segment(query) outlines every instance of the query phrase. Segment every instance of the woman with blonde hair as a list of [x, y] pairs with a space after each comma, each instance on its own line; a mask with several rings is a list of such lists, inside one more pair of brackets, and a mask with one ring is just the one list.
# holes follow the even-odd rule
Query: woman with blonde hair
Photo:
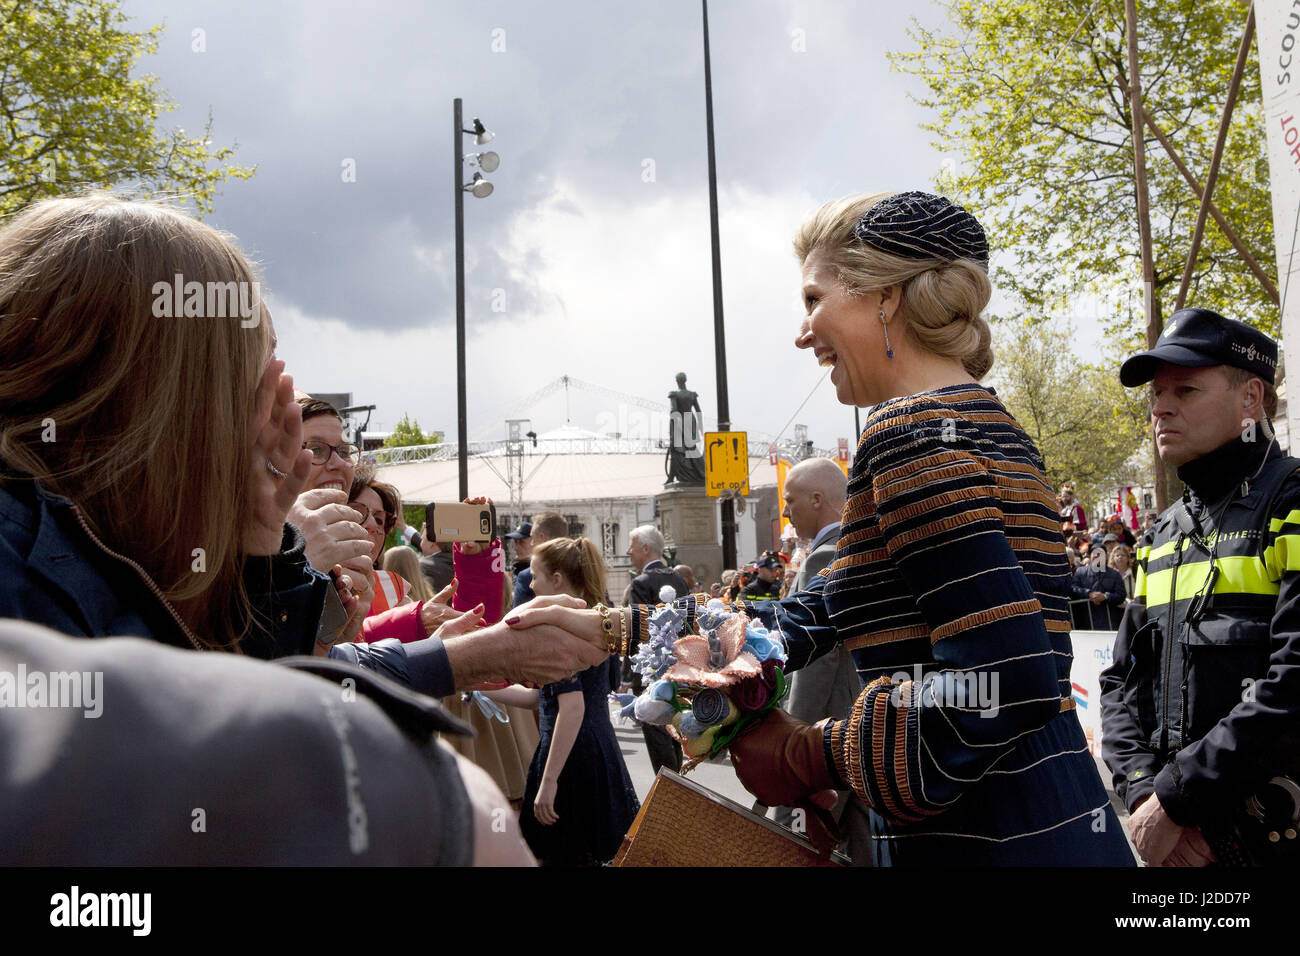
[[166, 206], [96, 196], [42, 201], [18, 213], [0, 232], [0, 518], [0, 559], [7, 573], [0, 614], [43, 623], [70, 635], [141, 635], [179, 646], [237, 651], [264, 658], [311, 652], [328, 582], [305, 562], [301, 538], [287, 531], [283, 517], [309, 473], [310, 455], [301, 450], [301, 418], [283, 362], [276, 361], [270, 316], [257, 298], [258, 279], [232, 238]]
[[381, 562], [382, 570], [397, 575], [406, 583], [410, 597], [417, 601], [432, 601], [435, 595], [431, 586], [421, 570], [417, 553], [410, 547], [403, 545], [389, 549], [384, 554]]
[[[848, 718], [805, 725], [777, 709], [731, 744], [732, 763], [742, 783], [768, 806], [793, 806], [810, 798], [828, 807], [836, 790], [852, 790], [858, 812], [866, 811], [876, 865], [1133, 865], [1133, 859], [1076, 717], [1070, 679], [1069, 574], [1056, 498], [1035, 445], [991, 389], [978, 383], [994, 362], [984, 310], [991, 296], [988, 242], [976, 218], [947, 199], [920, 192], [861, 194], [825, 204], [801, 226], [793, 244], [803, 272], [804, 315], [795, 343], [828, 368], [840, 402], [867, 408], [850, 477], [837, 553], [829, 571], [792, 598], [741, 606], [784, 638], [793, 670], [843, 643], [852, 653], [864, 687]], [[582, 634], [600, 629], [599, 614], [554, 607], [522, 612], [520, 625], [546, 620]], [[645, 608], [622, 612], [636, 634], [647, 639]], [[693, 621], [694, 598], [676, 602]]]
[[[599, 664], [570, 679], [546, 685], [540, 691], [514, 687], [488, 694], [503, 702], [540, 709], [541, 738], [529, 769], [520, 824], [528, 844], [543, 865], [595, 865], [612, 860], [640, 807], [610, 721], [607, 700], [609, 685], [606, 667]], [[532, 586], [537, 595], [569, 594], [593, 607], [603, 601], [606, 588], [605, 566], [599, 550], [589, 538], [553, 538], [532, 550]]]

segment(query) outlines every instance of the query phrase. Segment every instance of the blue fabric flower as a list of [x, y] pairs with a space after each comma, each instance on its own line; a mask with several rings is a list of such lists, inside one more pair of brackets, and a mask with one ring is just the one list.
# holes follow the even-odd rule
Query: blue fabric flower
[[760, 663], [771, 658], [784, 665], [787, 659], [786, 651], [781, 641], [773, 637], [769, 631], [760, 624], [751, 621], [747, 628], [744, 649], [753, 655]]

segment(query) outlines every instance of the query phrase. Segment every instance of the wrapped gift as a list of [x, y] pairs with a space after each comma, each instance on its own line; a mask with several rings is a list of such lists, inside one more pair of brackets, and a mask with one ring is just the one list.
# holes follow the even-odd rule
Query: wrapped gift
[[618, 866], [820, 866], [843, 865], [848, 861], [837, 853], [824, 858], [808, 839], [731, 800], [666, 769], [661, 769], [612, 864]]

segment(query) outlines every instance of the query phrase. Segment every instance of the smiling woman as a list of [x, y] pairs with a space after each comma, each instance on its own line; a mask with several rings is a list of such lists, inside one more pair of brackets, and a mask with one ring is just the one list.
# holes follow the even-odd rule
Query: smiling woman
[[[832, 789], [853, 791], [852, 812], [866, 815], [872, 846], [855, 848], [855, 861], [889, 865], [1131, 865], [1133, 861], [1072, 708], [1068, 571], [1055, 500], [1038, 450], [991, 390], [977, 383], [992, 364], [988, 326], [980, 314], [989, 300], [988, 246], [981, 226], [968, 212], [940, 197], [917, 192], [855, 196], [823, 205], [800, 229], [794, 247], [803, 264], [806, 313], [796, 344], [830, 365], [840, 402], [869, 406], [852, 469], [834, 562], [794, 597], [739, 606], [784, 639], [791, 669], [797, 670], [842, 644], [851, 651], [863, 688], [847, 719], [805, 724], [777, 709], [731, 744], [732, 762], [742, 783], [767, 806], [792, 806], [811, 798], [829, 807]], [[601, 625], [591, 612], [554, 608], [520, 614], [520, 625], [546, 620], [584, 633]], [[645, 608], [633, 608], [626, 619], [643, 642], [648, 632]], [[677, 601], [687, 628], [696, 617], [695, 599]], [[992, 699], [968, 697], [969, 687], [995, 688]]]
[[[932, 380], [954, 378], [974, 382], [989, 371], [993, 360], [990, 329], [981, 314], [992, 293], [986, 270], [988, 251], [982, 232], [941, 240], [884, 241], [880, 247], [861, 241], [846, 244], [838, 241], [844, 230], [865, 229], [869, 235], [896, 229], [916, 212], [891, 194], [862, 194], [827, 204], [798, 231], [794, 251], [803, 264], [803, 292], [807, 315], [795, 344], [801, 348], [812, 348], [819, 364], [833, 366], [831, 377], [841, 403], [869, 406], [895, 395], [924, 391]], [[883, 208], [878, 224], [864, 228], [859, 221], [872, 208]], [[967, 254], [957, 258], [943, 257], [957, 250]], [[970, 243], [969, 248], [954, 245], [959, 239]], [[924, 256], [898, 254], [906, 249]], [[952, 367], [959, 363], [965, 375]]]

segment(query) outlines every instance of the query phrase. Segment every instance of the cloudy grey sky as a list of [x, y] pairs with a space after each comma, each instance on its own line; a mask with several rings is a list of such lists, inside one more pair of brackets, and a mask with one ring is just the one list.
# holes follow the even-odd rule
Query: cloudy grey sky
[[[216, 143], [238, 142], [237, 162], [259, 166], [253, 180], [226, 182], [209, 221], [236, 234], [264, 271], [284, 360], [307, 391], [350, 391], [360, 403], [378, 405], [371, 427], [382, 431], [408, 411], [425, 427], [455, 436], [454, 270], [451, 127], [453, 97], [494, 131], [501, 164], [490, 199], [465, 198], [470, 439], [504, 438], [503, 419], [529, 411], [539, 432], [565, 423], [562, 396], [521, 407], [519, 401], [564, 374], [661, 401], [685, 370], [709, 420], [716, 416], [700, 7], [699, 0], [507, 2], [192, 2], [124, 0], [138, 28], [165, 22], [159, 53], [141, 63], [180, 106], [164, 121], [194, 131], [212, 109]], [[799, 221], [822, 201], [866, 189], [929, 188], [944, 159], [918, 125], [925, 118], [907, 97], [914, 80], [891, 72], [884, 53], [907, 46], [908, 21], [942, 22], [943, 10], [925, 1], [713, 0], [710, 16], [729, 382], [733, 427], [776, 433], [816, 387], [798, 419], [820, 447], [852, 434], [853, 411], [837, 404], [823, 370], [791, 344], [801, 315], [790, 238]], [[575, 393], [568, 412], [576, 426], [627, 431], [629, 412], [608, 399]], [[355, 164], [355, 182], [343, 182], [344, 163]]]

